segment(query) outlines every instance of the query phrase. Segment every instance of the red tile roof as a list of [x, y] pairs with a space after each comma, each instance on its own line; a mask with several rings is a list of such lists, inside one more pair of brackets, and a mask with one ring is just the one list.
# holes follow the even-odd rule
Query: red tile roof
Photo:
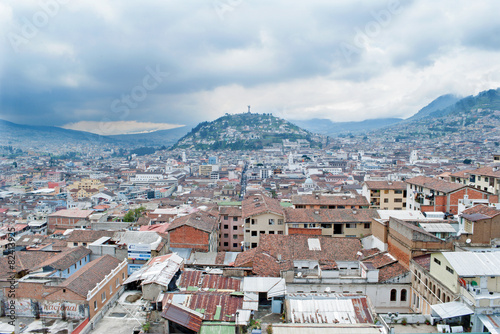
[[292, 195], [292, 203], [295, 205], [340, 205], [349, 206], [353, 205], [358, 206], [369, 206], [367, 199], [363, 196], [359, 195], [351, 196], [351, 194], [340, 195], [310, 194], [304, 195]]
[[[360, 240], [355, 238], [335, 238], [324, 236], [294, 235], [274, 235], [262, 234], [259, 246], [254, 250], [246, 251], [238, 255], [235, 262], [235, 266], [241, 265], [245, 266], [251, 263], [253, 267], [253, 274], [260, 276], [280, 277], [280, 270], [289, 270], [293, 269], [293, 260], [316, 260], [324, 264], [332, 263], [336, 261], [356, 261], [362, 248]], [[320, 250], [313, 250], [309, 245], [309, 239], [319, 240]], [[251, 255], [245, 254], [251, 251]]]
[[122, 262], [116, 258], [109, 255], [105, 255], [87, 264], [76, 272], [62, 283], [58, 286], [64, 287], [86, 298], [89, 291], [90, 291], [100, 282], [114, 269]]
[[461, 215], [471, 215], [480, 214], [485, 216], [484, 220], [485, 219], [488, 218], [492, 218], [500, 214], [500, 210], [498, 210], [495, 208], [480, 204], [468, 209], [464, 210]]
[[453, 183], [438, 179], [424, 176], [418, 176], [405, 181], [408, 183], [437, 191], [445, 193], [449, 193], [465, 187], [467, 186], [462, 184], [457, 183]]
[[271, 212], [279, 215], [283, 215], [283, 209], [280, 204], [278, 200], [271, 198], [262, 194], [252, 194], [242, 201], [242, 215], [243, 219], [260, 214]]
[[377, 190], [406, 190], [406, 183], [401, 181], [365, 181], [364, 183], [367, 185], [368, 189]]
[[203, 211], [199, 211], [182, 217], [177, 218], [172, 221], [167, 229], [167, 231], [173, 230], [181, 226], [185, 226], [186, 225], [210, 233], [216, 229], [218, 225], [217, 221], [217, 217]]

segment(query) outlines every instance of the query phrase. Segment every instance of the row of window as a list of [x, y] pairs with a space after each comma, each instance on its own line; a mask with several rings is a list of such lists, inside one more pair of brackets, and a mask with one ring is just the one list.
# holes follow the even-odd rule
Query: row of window
[[[446, 295], [444, 291], [442, 293], [440, 287], [426, 278], [424, 278], [423, 285], [424, 283], [425, 294], [428, 299], [433, 297], [433, 296], [439, 299], [443, 302], [449, 302], [451, 298], [449, 298], [451, 297]], [[417, 271], [417, 273], [415, 279], [417, 285], [421, 285], [421, 273]], [[441, 263], [438, 259], [434, 258], [434, 262], [435, 262], [440, 265]], [[453, 271], [454, 270], [447, 266], [446, 267], [447, 270], [453, 272]]]
[[[391, 289], [390, 294], [390, 301], [397, 301], [397, 290], [395, 289]], [[400, 292], [400, 301], [406, 301], [407, 299], [407, 291], [406, 289], [402, 289]]]
[[[233, 219], [231, 220], [235, 221], [238, 221], [238, 216], [234, 216], [232, 217]], [[223, 220], [229, 220], [229, 216], [225, 215], [227, 216], [223, 216]]]
[[[105, 302], [107, 298], [106, 294], [106, 290], [101, 293], [101, 302], [103, 303]], [[118, 276], [115, 281], [115, 288], [118, 288], [120, 284]], [[109, 295], [111, 296], [113, 293], [113, 287], [111, 284], [109, 287]], [[94, 310], [96, 310], [98, 309], [97, 300], [94, 300]], [[125, 273], [122, 273], [122, 279], [124, 282], [125, 278]]]
[[[251, 231], [251, 236], [255, 237], [259, 235], [257, 234], [262, 234], [266, 234], [266, 231], [259, 231], [260, 232], [256, 231]], [[275, 231], [268, 231], [268, 234], [275, 234]], [[277, 231], [276, 235], [277, 234], [281, 234], [279, 235], [283, 234], [283, 231]], [[248, 230], [245, 232], [249, 232]]]

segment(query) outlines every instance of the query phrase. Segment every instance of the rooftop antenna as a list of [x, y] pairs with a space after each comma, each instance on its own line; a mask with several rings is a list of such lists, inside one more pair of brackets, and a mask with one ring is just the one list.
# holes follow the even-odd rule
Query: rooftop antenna
[[249, 104], [248, 106], [248, 113], [250, 113], [250, 110], [251, 106]]

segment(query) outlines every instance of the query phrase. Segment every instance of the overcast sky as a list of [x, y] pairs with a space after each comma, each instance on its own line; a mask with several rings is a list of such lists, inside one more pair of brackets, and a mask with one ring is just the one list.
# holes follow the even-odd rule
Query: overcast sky
[[117, 1], [43, 0], [39, 1], [7, 0], [0, 3], [0, 102], [0, 118], [17, 123], [64, 126], [101, 132], [134, 132], [168, 128], [173, 124], [195, 124], [202, 121], [211, 121], [224, 114], [245, 112], [250, 104], [253, 112], [268, 113], [291, 120], [315, 118], [325, 118], [335, 121], [352, 121], [388, 117], [409, 117], [437, 97], [449, 93], [465, 96], [500, 86], [500, 1], [431, 0], [411, 1], [335, 1], [327, 0], [289, 1], [235, 0], [171, 1], [167, 0]]

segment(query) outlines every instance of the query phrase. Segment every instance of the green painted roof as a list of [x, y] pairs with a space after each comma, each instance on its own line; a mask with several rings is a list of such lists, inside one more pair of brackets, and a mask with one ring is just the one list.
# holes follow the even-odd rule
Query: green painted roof
[[280, 202], [280, 204], [281, 206], [286, 208], [289, 207], [293, 206], [293, 204], [288, 202]]
[[201, 326], [199, 334], [234, 334], [235, 332], [235, 326], [233, 325], [217, 323], [218, 322], [203, 322], [202, 326]]

